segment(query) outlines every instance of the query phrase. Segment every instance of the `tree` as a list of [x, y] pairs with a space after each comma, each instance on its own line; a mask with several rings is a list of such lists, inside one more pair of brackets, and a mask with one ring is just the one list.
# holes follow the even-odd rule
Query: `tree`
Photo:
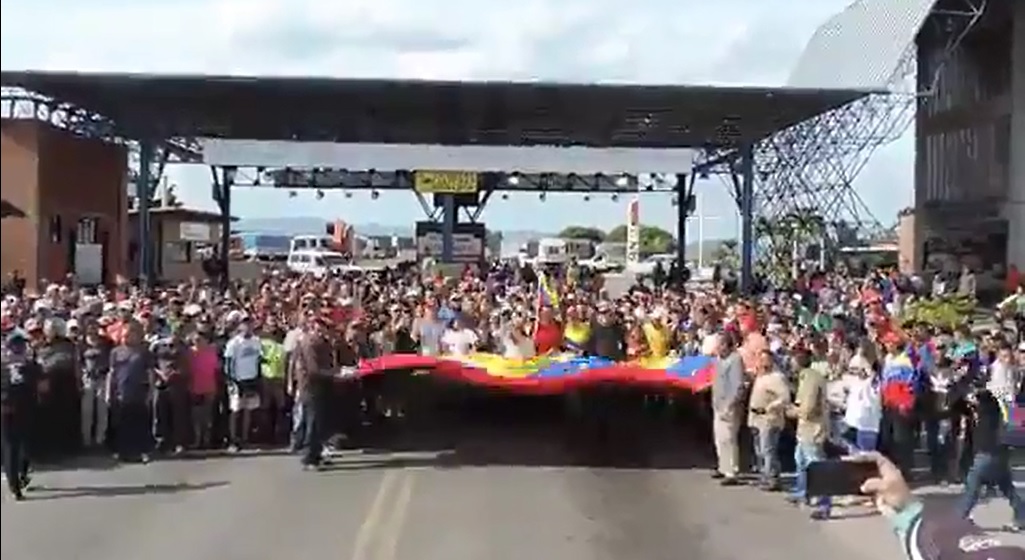
[[618, 243], [625, 243], [627, 238], [627, 225], [620, 225], [608, 231], [604, 241]]
[[754, 225], [756, 238], [768, 241], [771, 254], [771, 268], [766, 272], [771, 276], [777, 278], [794, 277], [810, 245], [820, 245], [819, 251], [823, 250], [821, 245], [825, 238], [827, 224], [821, 215], [813, 208], [798, 208], [791, 212], [774, 218], [759, 218]]
[[602, 243], [606, 238], [606, 234], [601, 229], [592, 227], [582, 226], [569, 226], [562, 230], [557, 237], [568, 239], [584, 239], [593, 241], [595, 243]]
[[[645, 254], [664, 253], [672, 251], [675, 247], [675, 238], [671, 233], [658, 227], [641, 225], [640, 228], [640, 251]], [[606, 242], [625, 243], [627, 239], [627, 225], [621, 225], [611, 229], [605, 237]]]
[[724, 269], [729, 270], [739, 270], [740, 260], [739, 243], [734, 239], [727, 239], [722, 241], [720, 245], [713, 254], [713, 260]]

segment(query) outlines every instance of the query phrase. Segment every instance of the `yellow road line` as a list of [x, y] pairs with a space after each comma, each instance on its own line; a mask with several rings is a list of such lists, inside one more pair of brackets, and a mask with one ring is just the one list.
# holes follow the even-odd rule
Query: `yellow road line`
[[387, 470], [383, 475], [377, 492], [372, 502], [367, 514], [356, 535], [351, 556], [351, 560], [370, 560], [371, 547], [382, 517], [386, 511], [391, 490], [399, 480], [399, 471]]
[[414, 472], [405, 470], [405, 475], [402, 479], [390, 516], [382, 527], [380, 548], [374, 560], [395, 560], [412, 499], [414, 483]]
[[353, 546], [351, 560], [394, 560], [413, 496], [414, 480], [413, 471], [399, 470], [386, 470], [365, 518], [358, 531]]

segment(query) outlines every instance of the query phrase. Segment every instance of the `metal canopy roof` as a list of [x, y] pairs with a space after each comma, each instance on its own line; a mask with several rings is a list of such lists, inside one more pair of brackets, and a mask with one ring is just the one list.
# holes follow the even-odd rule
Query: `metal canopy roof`
[[3, 87], [20, 88], [112, 119], [119, 134], [132, 138], [204, 137], [259, 140], [288, 140], [375, 143], [515, 146], [530, 145], [657, 148], [703, 147], [759, 140], [792, 125], [851, 102], [871, 92], [861, 90], [644, 85], [598, 85], [555, 83], [452, 82], [434, 81], [210, 76], [2, 71], [0, 77]]

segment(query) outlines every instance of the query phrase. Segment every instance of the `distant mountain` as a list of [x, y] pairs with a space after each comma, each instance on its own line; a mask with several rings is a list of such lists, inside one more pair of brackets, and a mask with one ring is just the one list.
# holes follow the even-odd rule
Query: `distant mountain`
[[[285, 235], [305, 235], [322, 233], [329, 220], [316, 217], [294, 217], [241, 219], [233, 227], [239, 231], [273, 233]], [[358, 234], [373, 236], [412, 236], [414, 227], [413, 223], [406, 227], [384, 225], [373, 223], [359, 224], [354, 222], [353, 226]], [[505, 239], [528, 241], [554, 235], [542, 232], [526, 230], [511, 230], [502, 232]]]
[[[330, 221], [323, 218], [313, 217], [283, 217], [279, 218], [240, 219], [233, 228], [239, 231], [269, 233], [284, 235], [302, 235], [325, 234], [325, 227]], [[352, 224], [358, 234], [370, 236], [411, 236], [413, 232], [413, 224], [406, 228], [386, 225], [372, 224]]]

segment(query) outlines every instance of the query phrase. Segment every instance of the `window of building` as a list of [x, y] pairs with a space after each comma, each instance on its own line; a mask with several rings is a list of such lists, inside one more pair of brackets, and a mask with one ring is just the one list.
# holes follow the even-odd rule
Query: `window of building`
[[51, 242], [56, 244], [61, 243], [63, 238], [62, 223], [60, 215], [53, 215], [49, 217], [48, 224], [48, 231]]
[[188, 263], [192, 261], [192, 243], [184, 241], [165, 243], [164, 252], [165, 258], [168, 262], [179, 263]]
[[99, 219], [94, 217], [81, 218], [78, 222], [78, 226], [76, 230], [76, 243], [81, 244], [94, 244], [98, 243], [99, 231]]

